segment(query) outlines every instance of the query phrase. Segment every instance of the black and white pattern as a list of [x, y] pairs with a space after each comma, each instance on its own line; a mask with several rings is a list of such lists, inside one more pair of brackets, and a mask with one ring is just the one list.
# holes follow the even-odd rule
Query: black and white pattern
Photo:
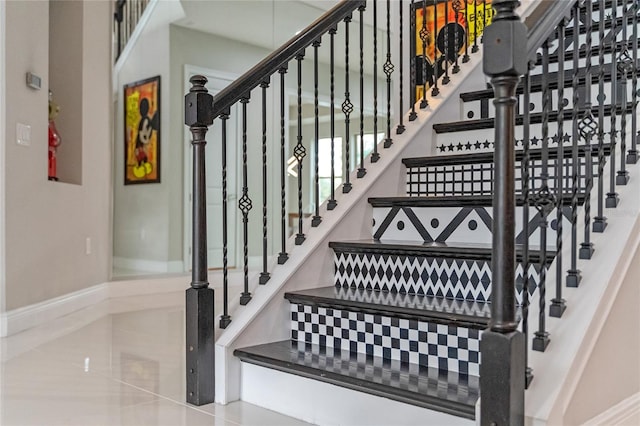
[[[491, 266], [489, 261], [379, 254], [367, 253], [341, 253], [335, 253], [335, 282], [338, 286], [440, 297], [452, 299], [486, 302], [490, 300], [491, 290]], [[530, 265], [529, 274], [529, 294], [533, 294], [539, 282], [539, 265]], [[516, 289], [517, 304], [520, 304], [522, 299], [522, 283], [523, 270], [522, 265], [518, 264], [516, 270]]]
[[[493, 213], [491, 207], [374, 207], [373, 212], [373, 239], [378, 240], [388, 240], [422, 242], [434, 242], [452, 244], [460, 243], [465, 244], [471, 243], [492, 244]], [[535, 242], [539, 240], [541, 217], [539, 211], [534, 207], [529, 207], [529, 241]], [[555, 250], [556, 230], [555, 208], [550, 214], [549, 226], [547, 228], [547, 250]], [[516, 222], [517, 244], [523, 243], [525, 239], [522, 222], [522, 206], [516, 208]], [[563, 229], [571, 229], [571, 210], [569, 206], [565, 206], [563, 210]]]
[[391, 318], [382, 316], [307, 305], [291, 304], [292, 340], [346, 350], [355, 353], [359, 353], [423, 366], [472, 375], [479, 375], [480, 354], [479, 347], [481, 331], [462, 327], [457, 327], [405, 319]]

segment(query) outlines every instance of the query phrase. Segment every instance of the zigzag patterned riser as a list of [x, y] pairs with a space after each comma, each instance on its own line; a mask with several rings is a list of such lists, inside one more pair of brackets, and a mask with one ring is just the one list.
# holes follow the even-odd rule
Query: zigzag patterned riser
[[[373, 207], [373, 238], [377, 240], [390, 240], [424, 242], [435, 242], [452, 244], [459, 243], [471, 243], [492, 244], [492, 207]], [[539, 212], [533, 207], [529, 207], [529, 233], [531, 242], [538, 242], [540, 238], [540, 228], [541, 218]], [[556, 251], [556, 233], [557, 225], [555, 209], [548, 215], [547, 240], [547, 250]], [[516, 207], [516, 232], [518, 245], [524, 241], [522, 221], [522, 207]], [[567, 236], [571, 225], [571, 209], [567, 205], [563, 210], [563, 219], [562, 224]]]
[[479, 375], [480, 354], [479, 349], [479, 342], [482, 332], [478, 330], [411, 320], [394, 318], [307, 305], [291, 304], [291, 317], [292, 339], [301, 342], [310, 343], [388, 359], [475, 376]]
[[[373, 290], [424, 295], [453, 299], [485, 302], [490, 301], [491, 287], [491, 266], [489, 261], [409, 256], [360, 253], [336, 253], [334, 257], [335, 267], [335, 284], [339, 286]], [[539, 282], [539, 266], [532, 264], [529, 269], [529, 294], [533, 295]], [[518, 264], [516, 270], [516, 296], [518, 305], [522, 303], [522, 286], [523, 274], [522, 265]]]

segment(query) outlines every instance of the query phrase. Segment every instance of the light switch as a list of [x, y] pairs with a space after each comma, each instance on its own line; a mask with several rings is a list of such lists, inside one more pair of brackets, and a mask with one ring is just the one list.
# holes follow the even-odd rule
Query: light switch
[[30, 146], [31, 140], [31, 127], [32, 126], [20, 123], [16, 123], [16, 141], [18, 145], [26, 146]]

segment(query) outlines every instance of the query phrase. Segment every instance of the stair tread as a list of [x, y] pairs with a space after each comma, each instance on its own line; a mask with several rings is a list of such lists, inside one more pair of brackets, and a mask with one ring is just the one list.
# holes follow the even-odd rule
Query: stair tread
[[384, 360], [380, 357], [288, 340], [234, 350], [234, 355], [239, 357], [242, 361], [363, 392], [471, 419], [475, 418], [475, 404], [479, 396], [479, 377], [449, 372], [394, 360]]
[[488, 326], [491, 312], [490, 303], [467, 300], [460, 300], [424, 295], [353, 288], [349, 287], [331, 286], [285, 293], [285, 298], [292, 303], [296, 303], [334, 308], [347, 308], [351, 311], [355, 311], [436, 323], [472, 328], [482, 330]]
[[[428, 242], [393, 240], [372, 240], [336, 241], [329, 242], [329, 247], [338, 252], [351, 252], [364, 253], [381, 252], [387, 254], [395, 254], [440, 257], [446, 257], [461, 258], [469, 260], [479, 259], [480, 260], [486, 260], [491, 258], [492, 249], [491, 244], [473, 243], [456, 243], [450, 244], [438, 242]], [[529, 259], [533, 261], [541, 256], [541, 250], [529, 249]], [[516, 245], [516, 260], [522, 261], [522, 245]], [[554, 251], [546, 250], [547, 261], [551, 261], [556, 256]]]
[[[457, 195], [455, 196], [406, 196], [384, 197], [372, 197], [368, 198], [369, 204], [373, 207], [469, 207], [492, 207], [493, 195]], [[563, 203], [568, 205], [571, 201], [572, 195], [570, 191], [566, 191], [563, 195]], [[520, 206], [524, 205], [524, 199], [521, 194], [516, 197], [516, 204]], [[578, 201], [580, 205], [585, 197], [583, 193], [578, 193]]]

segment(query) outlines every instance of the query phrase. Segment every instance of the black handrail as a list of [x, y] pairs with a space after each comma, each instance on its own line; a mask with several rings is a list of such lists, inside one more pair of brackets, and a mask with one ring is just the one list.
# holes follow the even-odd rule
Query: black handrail
[[212, 119], [216, 118], [224, 111], [240, 100], [244, 95], [261, 84], [264, 80], [278, 71], [281, 67], [289, 62], [299, 53], [311, 45], [323, 35], [327, 33], [339, 23], [359, 8], [366, 5], [366, 0], [352, 0], [341, 2], [327, 12], [256, 65], [213, 97]]
[[558, 25], [562, 20], [571, 16], [571, 12], [577, 0], [564, 0], [560, 1], [542, 1], [538, 7], [525, 19], [524, 24], [528, 28], [527, 41], [527, 50], [529, 58], [535, 59], [537, 51], [552, 33], [556, 31]]

